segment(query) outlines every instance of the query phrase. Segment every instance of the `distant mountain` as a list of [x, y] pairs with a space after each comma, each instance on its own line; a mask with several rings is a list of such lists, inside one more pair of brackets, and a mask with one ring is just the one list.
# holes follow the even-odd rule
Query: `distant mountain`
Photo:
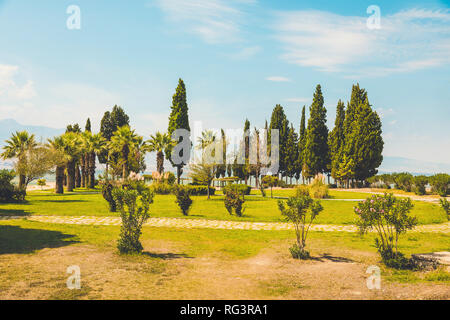
[[39, 126], [23, 125], [19, 123], [13, 119], [4, 119], [0, 121], [0, 146], [3, 146], [5, 140], [10, 138], [11, 134], [16, 131], [21, 131], [26, 130], [31, 133], [35, 134], [37, 141], [46, 141], [46, 139], [60, 134], [64, 133], [65, 129], [57, 129], [43, 126]]
[[399, 157], [389, 157], [385, 156], [382, 164], [379, 169], [380, 173], [405, 172], [409, 172], [413, 174], [425, 174], [446, 173], [450, 173], [450, 164], [438, 163], [431, 162]]

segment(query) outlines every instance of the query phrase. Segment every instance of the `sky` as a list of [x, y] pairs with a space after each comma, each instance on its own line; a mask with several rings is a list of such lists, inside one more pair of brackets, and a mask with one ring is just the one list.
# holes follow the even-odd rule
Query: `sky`
[[[63, 128], [69, 123], [77, 122], [84, 126], [87, 117], [91, 118], [94, 130], [98, 130], [101, 116], [114, 105], [121, 105], [130, 116], [132, 125], [144, 137], [167, 128], [171, 102], [179, 78], [183, 79], [187, 88], [190, 122], [202, 121], [204, 128], [242, 128], [246, 117], [255, 127], [263, 127], [276, 103], [283, 106], [289, 119], [298, 130], [302, 106], [310, 106], [316, 85], [321, 85], [328, 114], [328, 126], [333, 129], [337, 100], [349, 101], [352, 85], [358, 83], [367, 90], [370, 102], [383, 119], [384, 155], [445, 163], [450, 163], [449, 119], [450, 115], [450, 1], [379, 1], [187, 0], [70, 0], [0, 0], [0, 119], [12, 118], [23, 124]], [[79, 8], [79, 21], [73, 10], [71, 6]]]

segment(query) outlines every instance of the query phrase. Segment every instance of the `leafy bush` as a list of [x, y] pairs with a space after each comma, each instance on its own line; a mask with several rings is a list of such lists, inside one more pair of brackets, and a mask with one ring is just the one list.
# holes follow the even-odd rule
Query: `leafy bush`
[[45, 185], [46, 187], [46, 180], [44, 179], [38, 179], [37, 181], [37, 185], [41, 187], [41, 190]]
[[433, 192], [437, 193], [438, 195], [442, 197], [446, 197], [450, 192], [450, 175], [442, 173], [443, 174], [437, 174], [431, 177], [430, 178], [430, 183], [432, 187]]
[[243, 199], [245, 199], [245, 195], [250, 195], [252, 187], [244, 184], [232, 184], [225, 186], [222, 190], [224, 194], [229, 190], [232, 190], [236, 192], [241, 195], [242, 195]]
[[295, 194], [297, 197], [302, 196], [310, 196], [310, 194], [309, 187], [306, 185], [300, 185], [295, 188]]
[[[189, 194], [194, 196], [201, 195], [208, 195], [208, 187], [204, 185], [189, 185], [185, 187], [187, 187], [189, 191]], [[214, 187], [209, 187], [209, 193], [210, 195], [214, 195], [216, 190]]]
[[150, 188], [155, 194], [162, 195], [166, 195], [171, 194], [173, 190], [173, 186], [172, 186], [167, 183], [164, 183], [156, 182], [152, 184]]
[[316, 199], [324, 199], [329, 197], [329, 189], [327, 185], [319, 178], [315, 178], [309, 187], [309, 191], [311, 196]]
[[381, 256], [383, 263], [390, 267], [403, 269], [409, 266], [403, 255], [398, 252], [398, 239], [401, 234], [406, 233], [407, 230], [412, 229], [417, 225], [417, 218], [408, 215], [413, 206], [410, 198], [403, 199], [399, 199], [390, 194], [384, 194], [384, 196], [373, 196], [361, 202], [353, 209], [359, 218], [357, 224], [362, 235], [372, 229], [377, 230], [378, 236], [375, 240], [375, 244]]
[[20, 202], [25, 200], [25, 196], [26, 194], [25, 189], [21, 190], [17, 188], [12, 184], [12, 180], [13, 180], [15, 176], [15, 172], [12, 170], [0, 170], [0, 203], [11, 203]]
[[178, 185], [173, 187], [173, 192], [176, 197], [176, 202], [180, 208], [183, 214], [183, 215], [187, 216], [193, 201], [190, 199], [189, 192], [188, 188], [184, 186]]
[[224, 198], [224, 203], [226, 208], [230, 215], [233, 215], [233, 209], [236, 215], [236, 216], [241, 217], [244, 211], [245, 210], [242, 210], [243, 203], [245, 202], [242, 198], [241, 200], [239, 193], [232, 189], [226, 189], [228, 190], [224, 190], [225, 197]]
[[419, 176], [414, 177], [413, 181], [414, 185], [413, 191], [418, 195], [425, 195], [426, 193], [426, 186], [428, 183], [428, 177], [421, 175]]
[[412, 174], [405, 172], [401, 173], [396, 173], [392, 174], [392, 177], [397, 189], [404, 190], [402, 191], [410, 192], [412, 189], [414, 178]]
[[442, 198], [441, 200], [440, 198], [440, 204], [443, 210], [446, 212], [448, 220], [450, 221], [450, 204], [447, 200], [446, 198]]
[[117, 210], [116, 203], [113, 197], [112, 192], [114, 188], [112, 182], [108, 181], [101, 183], [101, 187], [102, 193], [103, 198], [108, 202], [109, 206], [109, 211], [112, 212], [116, 212]]
[[166, 182], [170, 185], [174, 185], [175, 181], [176, 181], [176, 177], [174, 173], [170, 172], [168, 172], [165, 174], [165, 178]]
[[121, 227], [120, 238], [118, 241], [118, 248], [121, 253], [125, 254], [142, 252], [143, 248], [139, 240], [143, 224], [147, 221], [150, 216], [149, 211], [149, 206], [153, 201], [154, 193], [149, 189], [137, 183], [138, 189], [133, 189], [132, 187], [128, 186], [122, 188], [116, 187], [112, 190], [112, 194], [121, 217], [122, 223]]
[[308, 195], [298, 195], [294, 197], [290, 197], [287, 201], [278, 200], [278, 206], [281, 213], [287, 220], [293, 223], [296, 233], [297, 243], [293, 245], [290, 249], [293, 258], [300, 259], [307, 259], [310, 257], [309, 252], [305, 249], [307, 236], [312, 223], [318, 215], [323, 209], [319, 201], [315, 201]]

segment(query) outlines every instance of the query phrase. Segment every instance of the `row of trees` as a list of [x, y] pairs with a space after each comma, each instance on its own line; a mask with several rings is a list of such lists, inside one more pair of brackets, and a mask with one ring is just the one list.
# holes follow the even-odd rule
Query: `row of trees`
[[[145, 152], [157, 152], [157, 170], [160, 175], [164, 173], [164, 159], [167, 158], [176, 169], [179, 184], [186, 163], [175, 164], [172, 160], [173, 147], [183, 139], [172, 141], [171, 137], [175, 130], [182, 129], [190, 131], [185, 83], [180, 79], [173, 98], [167, 133], [157, 133], [147, 142], [130, 128], [129, 117], [121, 107], [114, 106], [111, 112], [106, 112], [101, 121], [99, 133], [92, 133], [89, 118], [83, 132], [78, 124], [68, 126], [65, 134], [49, 140], [46, 145], [36, 143], [34, 136], [24, 132], [15, 134], [7, 143], [3, 158], [17, 158], [20, 188], [27, 184], [27, 169], [30, 165], [30, 150], [46, 152], [51, 151], [48, 163], [56, 166], [56, 192], [61, 193], [66, 182], [68, 191], [72, 191], [75, 187], [95, 187], [96, 158], [106, 166], [105, 176], [126, 178], [129, 172], [143, 172], [146, 168], [144, 159]], [[326, 123], [327, 113], [320, 85], [317, 85], [309, 112], [309, 118], [306, 122], [306, 106], [302, 109], [299, 133], [289, 121], [281, 105], [275, 105], [270, 120], [270, 125], [266, 122], [265, 129], [278, 129], [279, 133], [279, 175], [287, 179], [309, 179], [320, 173], [326, 173], [337, 181], [349, 185], [349, 181], [363, 181], [377, 173], [377, 168], [382, 162], [383, 141], [381, 135], [381, 123], [380, 119], [369, 103], [366, 91], [357, 85], [353, 85], [351, 98], [346, 109], [342, 101], [338, 102], [334, 129], [329, 133]], [[199, 140], [200, 146], [205, 147], [214, 142], [223, 142], [224, 163], [201, 168], [193, 166], [190, 171], [207, 173], [207, 184], [215, 178], [236, 177], [247, 183], [254, 176], [258, 187], [261, 174], [262, 162], [258, 157], [256, 164], [250, 164], [250, 148], [256, 148], [257, 157], [264, 138], [256, 128], [252, 131], [251, 136], [245, 135], [251, 128], [250, 120], [245, 119], [242, 143], [245, 161], [242, 165], [236, 154], [234, 163], [226, 163], [227, 155], [227, 137], [222, 129], [220, 140], [211, 131], [205, 131]], [[267, 143], [269, 154], [271, 136], [269, 130]], [[251, 145], [250, 141], [256, 141], [256, 145]]]

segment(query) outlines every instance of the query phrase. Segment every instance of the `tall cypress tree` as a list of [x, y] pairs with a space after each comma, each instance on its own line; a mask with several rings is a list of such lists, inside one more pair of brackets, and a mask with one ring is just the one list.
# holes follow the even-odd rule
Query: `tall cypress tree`
[[377, 113], [373, 111], [368, 99], [367, 92], [357, 84], [352, 87], [351, 99], [348, 105], [345, 117], [344, 126], [344, 142], [342, 152], [348, 161], [352, 160], [354, 167], [352, 179], [364, 180], [377, 173], [377, 169], [383, 160], [382, 154], [384, 143], [381, 134], [381, 121]]
[[279, 172], [284, 176], [286, 172], [286, 161], [285, 163], [286, 155], [286, 143], [288, 136], [289, 123], [283, 109], [281, 105], [277, 104], [273, 111], [271, 116], [270, 127], [268, 134], [268, 145], [269, 151], [271, 144], [271, 132], [270, 130], [275, 129], [279, 129]]
[[309, 175], [313, 176], [319, 173], [327, 172], [327, 168], [329, 161], [328, 138], [328, 129], [326, 125], [326, 114], [327, 110], [324, 106], [324, 101], [320, 85], [317, 85], [312, 104], [310, 108], [310, 119], [309, 117], [306, 138], [306, 142], [304, 156], [304, 161], [309, 170]]
[[[242, 170], [243, 171], [245, 184], [247, 185], [250, 171], [249, 157], [250, 153], [250, 137], [249, 133], [250, 127], [250, 123], [248, 119], [245, 120], [244, 129], [244, 151], [245, 163]], [[246, 135], [248, 132], [248, 136]]]
[[89, 117], [86, 122], [85, 129], [86, 132], [91, 132], [91, 122]]
[[292, 183], [292, 177], [296, 176], [298, 180], [298, 175], [296, 174], [298, 166], [298, 160], [299, 156], [298, 155], [298, 136], [292, 124], [288, 131], [288, 137], [286, 143], [286, 156], [285, 160], [286, 166], [286, 176], [290, 178]]
[[111, 114], [111, 118], [113, 125], [113, 133], [119, 128], [126, 125], [129, 126], [129, 116], [127, 115], [122, 107], [115, 105], [112, 110]]
[[337, 174], [338, 169], [339, 171], [339, 165], [342, 158], [341, 153], [342, 153], [342, 149], [344, 145], [344, 133], [345, 111], [345, 106], [343, 102], [339, 99], [337, 106], [336, 113], [335, 126], [330, 134], [329, 139], [329, 146], [331, 162], [331, 174], [334, 179], [338, 179]]
[[306, 106], [303, 106], [299, 131], [298, 148], [298, 154], [297, 165], [298, 169], [297, 170], [299, 175], [302, 173], [304, 161], [304, 150], [306, 142]]
[[[186, 90], [185, 85], [182, 79], [180, 77], [176, 91], [172, 99], [171, 113], [169, 117], [168, 133], [170, 137], [176, 129], [184, 129], [190, 131], [190, 128], [188, 114], [188, 107], [186, 95]], [[177, 175], [178, 185], [180, 182], [181, 176], [183, 172], [183, 168], [187, 163], [174, 164], [171, 158], [171, 150], [167, 150], [167, 156], [172, 164], [177, 170]], [[181, 151], [179, 156], [183, 156], [182, 151]], [[181, 137], [179, 141], [180, 143], [182, 138]]]

